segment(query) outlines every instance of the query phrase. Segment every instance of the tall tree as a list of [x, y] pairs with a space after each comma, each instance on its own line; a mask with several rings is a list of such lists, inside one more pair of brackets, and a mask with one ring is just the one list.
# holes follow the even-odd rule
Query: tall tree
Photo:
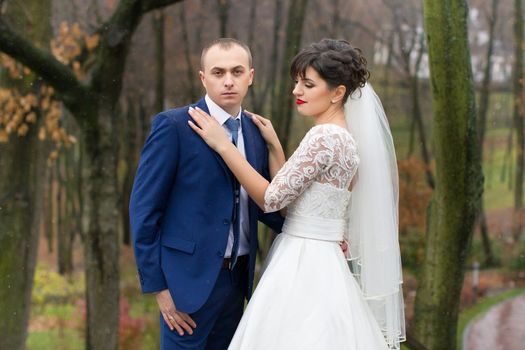
[[[45, 172], [45, 166], [42, 162], [42, 149], [39, 149], [35, 124], [31, 124], [25, 137], [20, 137], [20, 131], [11, 134], [6, 144], [0, 145], [0, 246], [2, 250], [0, 261], [0, 275], [2, 279], [0, 290], [0, 349], [24, 350], [29, 318], [38, 239], [39, 216], [42, 205], [43, 176], [38, 176]], [[19, 30], [24, 30], [29, 38], [40, 47], [48, 47], [51, 36], [51, 0], [29, 0], [22, 2], [9, 2], [0, 7], [0, 11], [5, 10], [0, 16]], [[8, 78], [2, 80], [3, 84], [24, 95], [34, 91], [38, 84], [34, 76], [30, 75], [22, 81], [14, 81]], [[28, 16], [27, 13], [38, 13], [38, 16]]]
[[523, 11], [522, 0], [515, 0], [514, 5], [515, 9], [514, 14], [515, 18], [514, 25], [515, 54], [513, 72], [513, 83], [514, 105], [513, 116], [517, 142], [516, 147], [516, 158], [514, 204], [513, 235], [516, 240], [518, 240], [522, 230], [523, 225], [521, 220], [523, 204], [523, 187], [525, 160], [524, 156], [525, 140], [524, 120], [525, 116], [524, 106], [523, 102], [524, 96], [523, 80], [524, 76], [523, 68], [523, 51], [524, 39], [523, 16]]
[[0, 15], [0, 50], [27, 66], [40, 76], [55, 89], [57, 95], [77, 120], [85, 145], [85, 163], [89, 173], [85, 184], [89, 227], [85, 235], [84, 245], [85, 251], [87, 315], [86, 336], [86, 349], [117, 349], [119, 310], [119, 282], [118, 199], [116, 175], [118, 148], [115, 139], [118, 113], [115, 108], [121, 91], [125, 64], [132, 36], [144, 14], [151, 11], [182, 0], [120, 0], [111, 17], [96, 31], [100, 38], [98, 47], [91, 57], [92, 65], [86, 81], [78, 79], [73, 69], [59, 61], [46, 50], [39, 49], [31, 39], [19, 33]]
[[421, 5], [419, 1], [399, 1], [383, 0], [383, 2], [390, 11], [392, 16], [393, 32], [392, 43], [388, 43], [394, 50], [389, 51], [390, 59], [395, 60], [399, 64], [400, 71], [409, 83], [410, 87], [411, 101], [411, 129], [408, 156], [412, 154], [414, 146], [414, 131], [417, 130], [419, 136], [421, 156], [425, 166], [425, 173], [427, 182], [430, 188], [434, 188], [434, 179], [431, 170], [431, 155], [428, 149], [428, 145], [421, 105], [419, 73], [424, 53], [426, 52], [426, 46], [424, 38], [424, 34], [421, 29], [422, 23]]
[[292, 118], [293, 97], [292, 93], [293, 87], [293, 82], [289, 74], [289, 65], [293, 58], [299, 50], [302, 40], [303, 26], [308, 0], [291, 0], [289, 7], [287, 24], [285, 45], [280, 77], [277, 100], [272, 102], [278, 109], [271, 115], [275, 119], [276, 129], [280, 137], [285, 153], [288, 145]]
[[[483, 161], [484, 148], [484, 144], [490, 95], [490, 88], [492, 77], [492, 60], [494, 44], [496, 22], [498, 15], [498, 10], [499, 0], [492, 0], [490, 13], [487, 14], [489, 29], [489, 38], [487, 46], [486, 59], [484, 70], [483, 79], [481, 87], [480, 96], [479, 118], [478, 129], [480, 141], [480, 157]], [[480, 232], [485, 256], [485, 264], [489, 266], [494, 264], [494, 259], [490, 240], [488, 232], [488, 227], [483, 202], [482, 200], [481, 203], [479, 221]]]
[[222, 37], [226, 37], [228, 32], [228, 25], [230, 4], [230, 0], [217, 0], [217, 7], [219, 20], [220, 30], [220, 36]]
[[468, 7], [465, 0], [446, 0], [440, 1], [424, 0], [424, 18], [429, 54], [433, 117], [433, 140], [435, 145], [436, 165], [436, 186], [431, 203], [425, 257], [416, 298], [414, 325], [417, 337], [427, 348], [435, 350], [448, 350], [455, 349], [459, 300], [464, 274], [465, 262], [476, 216], [478, 212], [483, 186], [476, 118], [474, 91], [468, 39], [467, 15]]
[[280, 32], [282, 24], [283, 4], [283, 0], [276, 0], [275, 3], [274, 17], [272, 32], [272, 46], [270, 60], [273, 64], [271, 64], [269, 74], [269, 80], [267, 80], [263, 93], [263, 98], [259, 107], [264, 107], [266, 98], [268, 92], [270, 92], [271, 104], [271, 114], [272, 118], [277, 116], [277, 91], [279, 78], [278, 75], [279, 58], [280, 36]]
[[[179, 13], [179, 19], [181, 27], [181, 32], [182, 40], [184, 44], [184, 57], [187, 67], [186, 71], [188, 82], [189, 99], [190, 103], [197, 101], [199, 92], [195, 82], [196, 72], [193, 66], [191, 56], [191, 46], [189, 38], [188, 28], [186, 14], [187, 10], [183, 1], [182, 3], [178, 5]], [[197, 29], [198, 33], [202, 30], [202, 23], [199, 23]], [[200, 36], [197, 32], [197, 37], [201, 37]]]
[[155, 39], [155, 99], [154, 108], [156, 114], [164, 110], [165, 86], [165, 18], [164, 11], [161, 9], [153, 12], [152, 23]]

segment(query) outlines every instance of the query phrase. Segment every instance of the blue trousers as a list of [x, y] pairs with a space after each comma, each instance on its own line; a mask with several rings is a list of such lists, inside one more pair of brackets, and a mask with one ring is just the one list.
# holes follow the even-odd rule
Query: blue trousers
[[247, 266], [237, 266], [232, 270], [222, 267], [215, 285], [208, 299], [201, 309], [190, 315], [195, 322], [197, 326], [194, 330], [192, 336], [186, 333], [181, 337], [176, 330], [171, 331], [165, 322], [161, 314], [160, 319], [160, 350], [180, 350], [184, 349], [201, 350], [226, 350], [234, 334], [243, 312], [246, 292], [248, 275]]

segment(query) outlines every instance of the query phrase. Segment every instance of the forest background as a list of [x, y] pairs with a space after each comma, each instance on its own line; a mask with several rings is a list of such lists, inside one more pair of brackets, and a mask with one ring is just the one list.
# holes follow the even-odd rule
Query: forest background
[[[0, 277], [0, 349], [158, 349], [158, 310], [154, 298], [140, 293], [130, 240], [128, 202], [140, 150], [148, 133], [152, 117], [160, 111], [194, 102], [204, 93], [198, 78], [201, 47], [217, 37], [228, 36], [245, 41], [252, 49], [256, 76], [243, 107], [272, 119], [289, 156], [313, 122], [294, 113], [288, 64], [301, 47], [325, 37], [343, 38], [362, 49], [369, 62], [371, 82], [382, 101], [392, 127], [400, 175], [400, 240], [405, 277], [404, 286], [409, 340], [405, 346], [414, 349], [454, 349], [462, 331], [461, 314], [489, 297], [519, 291], [525, 283], [525, 254], [523, 200], [525, 126], [523, 104], [523, 12], [521, 0], [418, 1], [414, 0], [207, 0], [69, 0], [0, 0]], [[263, 260], [274, 236], [261, 226], [259, 261]]]

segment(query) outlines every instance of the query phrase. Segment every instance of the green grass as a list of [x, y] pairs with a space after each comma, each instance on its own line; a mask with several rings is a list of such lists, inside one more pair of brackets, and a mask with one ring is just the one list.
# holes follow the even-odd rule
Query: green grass
[[41, 331], [30, 332], [26, 343], [27, 350], [47, 350], [51, 349], [70, 350], [81, 350], [85, 348], [85, 343], [78, 331], [67, 328], [56, 329]]
[[39, 315], [43, 315], [49, 317], [54, 317], [66, 320], [72, 318], [76, 311], [76, 306], [73, 304], [59, 304], [49, 303], [44, 305], [34, 305], [31, 310], [32, 316]]
[[520, 288], [507, 291], [495, 296], [481, 298], [477, 304], [467, 309], [462, 311], [459, 316], [458, 324], [457, 339], [457, 349], [462, 349], [463, 334], [465, 330], [469, 323], [485, 313], [491, 308], [496, 305], [502, 302], [520, 295], [525, 293], [525, 288]]

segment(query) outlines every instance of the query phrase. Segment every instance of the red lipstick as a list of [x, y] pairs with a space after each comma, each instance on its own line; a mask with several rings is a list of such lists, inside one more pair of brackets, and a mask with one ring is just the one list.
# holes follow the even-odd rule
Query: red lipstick
[[300, 99], [296, 99], [296, 103], [297, 105], [301, 105], [305, 103], [306, 103], [306, 102]]

